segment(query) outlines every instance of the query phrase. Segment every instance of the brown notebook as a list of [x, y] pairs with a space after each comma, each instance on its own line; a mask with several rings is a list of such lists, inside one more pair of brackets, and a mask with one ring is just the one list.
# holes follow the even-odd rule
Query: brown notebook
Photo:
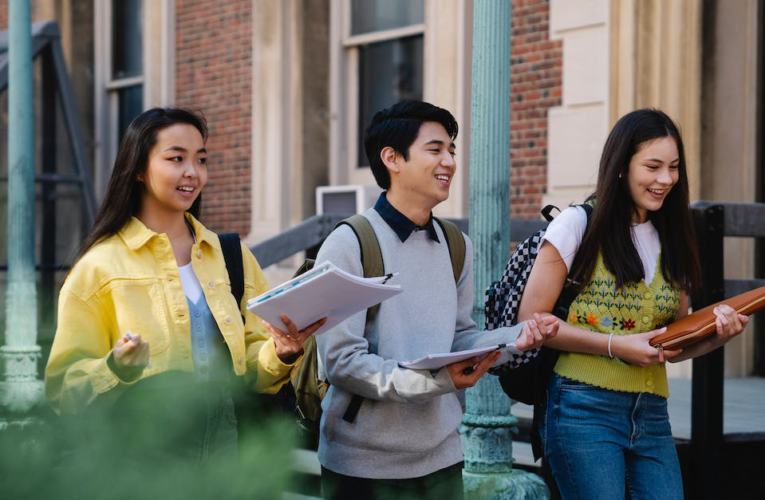
[[675, 349], [682, 348], [695, 343], [715, 333], [716, 327], [713, 309], [720, 304], [727, 304], [741, 314], [748, 315], [765, 308], [765, 287], [761, 287], [751, 291], [732, 297], [706, 307], [687, 316], [669, 325], [666, 332], [650, 340], [650, 345], [667, 349]]

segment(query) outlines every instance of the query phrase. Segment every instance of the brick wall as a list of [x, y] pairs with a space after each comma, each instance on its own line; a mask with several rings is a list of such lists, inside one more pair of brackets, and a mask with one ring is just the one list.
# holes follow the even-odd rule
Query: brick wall
[[251, 218], [251, 130], [252, 46], [251, 0], [232, 0], [213, 2], [206, 0], [178, 0], [176, 6], [176, 59], [177, 69], [176, 100], [178, 105], [203, 111], [207, 118], [210, 131], [207, 148], [211, 153], [208, 158], [209, 180], [204, 192], [202, 219], [209, 228], [217, 232], [237, 231], [244, 237], [249, 233]]
[[548, 127], [547, 110], [551, 107], [561, 105], [562, 87], [562, 42], [549, 40], [549, 0], [512, 0], [511, 105], [511, 216], [521, 218], [538, 218], [547, 183], [547, 135]]
[[[8, 30], [8, 10], [9, 4], [8, 0], [0, 0], [0, 31]], [[31, 0], [30, 5], [30, 14], [33, 22], [41, 20], [37, 11], [37, 0]]]

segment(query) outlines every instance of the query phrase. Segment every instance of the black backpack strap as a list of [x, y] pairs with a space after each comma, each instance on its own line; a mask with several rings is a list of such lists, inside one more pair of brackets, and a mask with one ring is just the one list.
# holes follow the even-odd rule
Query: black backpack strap
[[466, 245], [462, 231], [451, 221], [439, 219], [434, 217], [435, 221], [440, 225], [445, 235], [450, 255], [455, 283], [457, 284], [462, 273], [464, 266], [466, 251]]
[[[342, 225], [349, 225], [359, 240], [364, 277], [376, 277], [385, 274], [382, 254], [376, 234], [368, 219], [362, 215], [357, 214], [338, 223], [336, 228]], [[352, 424], [360, 409], [363, 400], [362, 396], [354, 394], [342, 419]], [[379, 303], [367, 309], [364, 336], [368, 337], [369, 332], [380, 307]]]
[[[564, 287], [555, 306], [553, 313], [556, 317], [566, 321], [568, 316], [568, 310], [579, 292], [579, 287], [576, 286], [564, 286]], [[584, 210], [586, 214], [587, 220], [585, 232], [589, 226], [593, 211], [593, 206], [589, 204], [582, 204], [577, 206]], [[571, 282], [571, 275], [569, 275], [567, 279], [567, 285]]]
[[244, 292], [244, 281], [243, 258], [241, 247], [240, 238], [238, 233], [225, 233], [219, 235], [219, 240], [229, 276], [231, 287], [231, 294], [235, 297], [238, 309], [241, 309], [241, 303]]

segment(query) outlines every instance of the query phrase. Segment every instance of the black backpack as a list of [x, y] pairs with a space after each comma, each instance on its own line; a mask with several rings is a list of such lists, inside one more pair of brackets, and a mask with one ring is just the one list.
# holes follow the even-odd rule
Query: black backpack
[[[553, 373], [553, 369], [558, 357], [558, 351], [550, 348], [542, 347], [511, 356], [511, 361], [490, 370], [491, 374], [498, 376], [503, 390], [511, 399], [534, 406], [531, 440], [535, 461], [542, 455], [542, 448], [538, 433], [538, 424], [546, 394], [547, 385]], [[509, 260], [500, 280], [494, 282], [487, 288], [485, 296], [485, 329], [489, 330], [517, 324], [517, 315], [523, 293], [546, 230], [544, 229], [537, 232], [518, 245]], [[567, 320], [569, 308], [577, 293], [575, 287], [565, 286], [552, 313], [563, 321]], [[541, 212], [547, 221], [552, 221], [551, 211], [558, 208], [548, 204]], [[589, 204], [578, 205], [586, 212], [588, 226], [593, 208]]]

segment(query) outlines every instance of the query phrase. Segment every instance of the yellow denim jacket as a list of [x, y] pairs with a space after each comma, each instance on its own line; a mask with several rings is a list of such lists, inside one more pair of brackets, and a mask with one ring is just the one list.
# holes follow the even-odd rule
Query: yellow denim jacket
[[[45, 374], [45, 393], [52, 407], [58, 414], [76, 414], [95, 403], [110, 405], [128, 387], [141, 379], [170, 370], [193, 372], [189, 311], [172, 248], [166, 234], [157, 234], [133, 217], [118, 233], [97, 243], [74, 266], [61, 289], [58, 306], [58, 326]], [[285, 365], [276, 355], [274, 343], [258, 318], [246, 309], [247, 300], [266, 291], [269, 287], [259, 265], [249, 249], [242, 245], [245, 285], [244, 295], [239, 306], [231, 294], [229, 279], [218, 237], [187, 213], [198, 240], [192, 248], [192, 266], [203, 288], [207, 303], [218, 325], [230, 352], [235, 373], [253, 379], [255, 391], [274, 393], [289, 380], [290, 371], [299, 363]], [[148, 341], [150, 349], [150, 364], [138, 379], [130, 381], [121, 380], [108, 367], [107, 360], [117, 340], [129, 331]]]

